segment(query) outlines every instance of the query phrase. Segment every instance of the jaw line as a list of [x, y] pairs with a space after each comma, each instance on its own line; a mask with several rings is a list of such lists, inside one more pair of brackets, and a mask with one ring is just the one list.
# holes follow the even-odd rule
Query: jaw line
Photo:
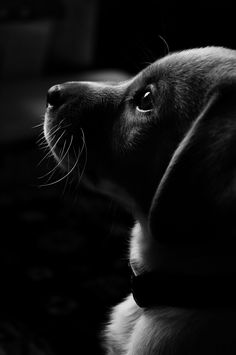
[[86, 187], [93, 191], [98, 192], [104, 195], [113, 199], [123, 206], [127, 211], [132, 213], [134, 216], [136, 209], [137, 211], [137, 205], [134, 199], [120, 186], [114, 183], [107, 179], [103, 178], [99, 179], [98, 178], [96, 182], [91, 181], [89, 177], [85, 175], [83, 181]]

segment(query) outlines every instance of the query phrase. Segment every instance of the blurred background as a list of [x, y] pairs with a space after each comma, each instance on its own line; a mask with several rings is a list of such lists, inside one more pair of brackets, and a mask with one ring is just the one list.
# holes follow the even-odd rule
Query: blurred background
[[[171, 52], [180, 49], [210, 45], [218, 45], [236, 48], [234, 25], [235, 17], [233, 2], [197, 1], [160, 1], [154, 0], [138, 1], [118, 0], [0, 0], [0, 217], [1, 221], [0, 238], [0, 355], [102, 354], [99, 338], [110, 308], [129, 293], [129, 273], [126, 256], [130, 229], [134, 220], [118, 205], [109, 199], [88, 191], [81, 185], [77, 190], [71, 182], [63, 182], [47, 187], [40, 186], [48, 182], [48, 176], [43, 176], [55, 165], [51, 159], [44, 159], [45, 152], [37, 142], [40, 136], [45, 106], [45, 96], [49, 87], [59, 82], [70, 80], [123, 80], [136, 73], [155, 60], [167, 54], [167, 43]], [[59, 172], [55, 172], [52, 182], [61, 176]]]

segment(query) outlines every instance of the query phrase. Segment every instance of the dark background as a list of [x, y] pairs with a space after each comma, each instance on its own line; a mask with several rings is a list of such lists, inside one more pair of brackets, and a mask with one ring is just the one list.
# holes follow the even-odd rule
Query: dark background
[[209, 45], [218, 45], [236, 48], [234, 2], [196, 1], [154, 1], [64, 0], [26, 0], [1, 0], [0, 5], [0, 192], [0, 349], [0, 355], [95, 354], [102, 353], [99, 340], [100, 333], [110, 308], [129, 293], [129, 272], [126, 259], [130, 229], [133, 219], [113, 201], [75, 185], [69, 180], [47, 187], [40, 186], [61, 177], [59, 170], [49, 180], [47, 176], [39, 178], [55, 166], [53, 160], [48, 158], [39, 163], [46, 153], [37, 142], [43, 127], [32, 128], [43, 121], [46, 92], [51, 85], [65, 80], [122, 80], [136, 73], [149, 63], [165, 55], [168, 51], [166, 41], [170, 51]]

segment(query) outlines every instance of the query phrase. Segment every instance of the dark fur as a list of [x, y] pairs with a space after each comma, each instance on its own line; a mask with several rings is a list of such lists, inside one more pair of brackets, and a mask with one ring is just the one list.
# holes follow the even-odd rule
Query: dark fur
[[[191, 273], [236, 271], [235, 255], [236, 213], [235, 197], [236, 185], [236, 52], [223, 48], [208, 47], [175, 53], [155, 62], [135, 77], [122, 83], [110, 83], [73, 82], [60, 85], [60, 102], [48, 108], [45, 124], [45, 136], [64, 119], [64, 125], [69, 125], [63, 138], [74, 136], [73, 146], [77, 151], [82, 144], [80, 128], [82, 128], [86, 139], [88, 160], [85, 175], [88, 183], [120, 199], [132, 210], [140, 225], [131, 242], [131, 261], [137, 274], [145, 270], [172, 270]], [[234, 341], [235, 311], [222, 310], [212, 313], [171, 309], [167, 311], [158, 309], [140, 310], [133, 304], [124, 303], [130, 311], [131, 321], [122, 310], [122, 304], [115, 309], [107, 333], [107, 342], [110, 354], [236, 354], [236, 336]], [[140, 112], [137, 107], [144, 92], [152, 90], [153, 108], [150, 112]], [[139, 339], [139, 323], [153, 330]], [[64, 143], [62, 139], [53, 150], [56, 156]], [[60, 134], [60, 129], [52, 140], [48, 139], [50, 147]], [[119, 326], [119, 316], [122, 320], [120, 327], [127, 328], [127, 337]], [[75, 158], [71, 148], [68, 153], [72, 163]]]

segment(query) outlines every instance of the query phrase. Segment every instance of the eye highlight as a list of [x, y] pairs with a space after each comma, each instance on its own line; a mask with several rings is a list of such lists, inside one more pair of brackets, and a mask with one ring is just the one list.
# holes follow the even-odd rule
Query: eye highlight
[[136, 102], [136, 109], [140, 112], [148, 112], [152, 111], [154, 107], [153, 103], [153, 99], [152, 92], [151, 90], [147, 90], [142, 94], [140, 95]]

